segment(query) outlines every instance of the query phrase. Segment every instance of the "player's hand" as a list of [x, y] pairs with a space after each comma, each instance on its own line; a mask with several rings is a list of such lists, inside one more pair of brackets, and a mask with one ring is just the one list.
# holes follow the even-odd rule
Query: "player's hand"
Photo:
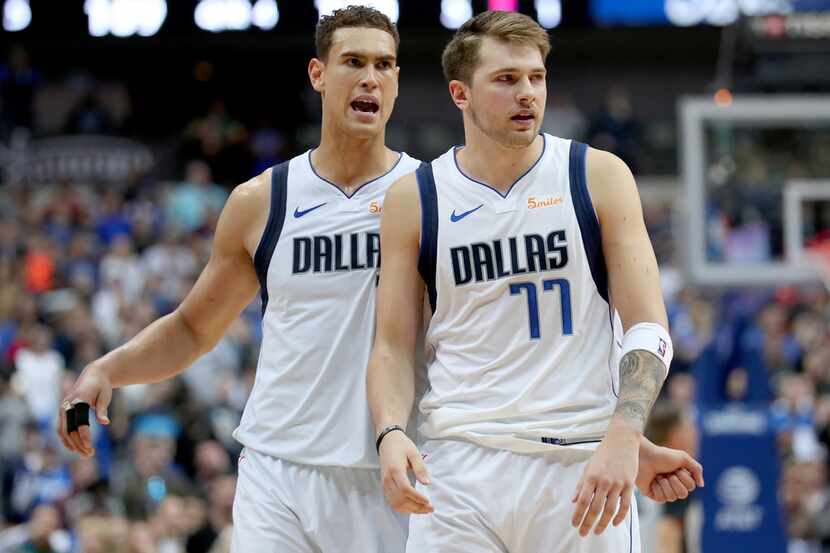
[[395, 511], [403, 513], [425, 514], [433, 512], [433, 508], [427, 498], [416, 490], [410, 481], [408, 474], [411, 470], [419, 482], [424, 485], [428, 485], [429, 481], [426, 467], [416, 446], [403, 431], [393, 431], [386, 435], [380, 445], [380, 460], [382, 484], [387, 502]]
[[605, 438], [593, 454], [578, 483], [572, 501], [576, 504], [572, 520], [572, 525], [579, 528], [580, 535], [584, 537], [594, 528], [595, 534], [601, 534], [612, 520], [615, 527], [623, 522], [629, 511], [638, 467], [639, 436], [626, 423], [612, 421]]
[[670, 502], [680, 499], [685, 499], [698, 486], [704, 487], [703, 470], [702, 465], [684, 451], [658, 446], [643, 438], [640, 445], [639, 466], [636, 482], [637, 487], [643, 495], [655, 501], [662, 502]]
[[83, 424], [70, 432], [67, 426], [67, 412], [80, 403], [85, 403], [95, 410], [96, 418], [100, 424], [109, 425], [107, 411], [112, 395], [112, 386], [109, 378], [99, 365], [91, 364], [85, 368], [61, 403], [58, 414], [57, 432], [64, 446], [69, 450], [88, 457], [95, 453], [92, 443], [90, 428], [89, 424]]

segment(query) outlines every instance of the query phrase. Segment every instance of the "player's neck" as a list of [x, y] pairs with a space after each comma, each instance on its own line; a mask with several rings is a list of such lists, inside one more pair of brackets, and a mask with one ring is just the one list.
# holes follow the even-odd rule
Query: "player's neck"
[[456, 152], [456, 159], [462, 171], [471, 178], [486, 183], [504, 194], [530, 167], [538, 161], [544, 147], [544, 139], [541, 135], [537, 136], [529, 146], [517, 148], [504, 146], [480, 133], [466, 133], [466, 143], [463, 148]]
[[311, 161], [315, 170], [319, 175], [340, 187], [348, 194], [350, 189], [361, 185], [388, 172], [397, 161], [399, 155], [386, 147], [384, 133], [367, 139], [348, 137], [341, 133], [335, 136], [323, 131], [320, 144], [311, 154]]

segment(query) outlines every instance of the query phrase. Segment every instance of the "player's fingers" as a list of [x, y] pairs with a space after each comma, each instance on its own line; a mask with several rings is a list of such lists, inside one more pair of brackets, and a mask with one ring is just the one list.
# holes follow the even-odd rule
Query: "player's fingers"
[[589, 507], [583, 520], [579, 530], [580, 535], [584, 537], [588, 534], [602, 511], [605, 504], [610, 488], [608, 484], [604, 482], [600, 482], [597, 487]]
[[574, 495], [573, 496], [571, 500], [572, 503], [576, 502], [580, 494], [583, 483], [583, 478], [580, 478], [575, 489]]
[[108, 408], [110, 404], [112, 396], [112, 388], [106, 387], [101, 390], [93, 405], [98, 422], [104, 425], [108, 425], [111, 421], [108, 417]]
[[655, 480], [651, 482], [650, 491], [650, 498], [655, 501], [661, 503], [665, 502], [666, 500], [665, 496], [658, 482]]
[[668, 480], [664, 477], [658, 477], [657, 480], [666, 498], [666, 501], [672, 502], [677, 499], [674, 493]]
[[585, 516], [585, 514], [589, 507], [594, 494], [595, 484], [591, 481], [586, 481], [580, 484], [578, 497], [576, 499], [576, 503], [574, 512], [571, 523], [573, 527], [579, 527]]
[[86, 452], [79, 435], [76, 429], [73, 431], [68, 433], [68, 437], [72, 444], [76, 452], [82, 455], [86, 455]]
[[70, 441], [69, 441], [66, 429], [66, 412], [62, 405], [59, 409], [58, 417], [57, 432], [60, 439], [66, 449], [72, 452], [75, 451], [74, 447]]
[[392, 473], [395, 484], [402, 494], [409, 499], [415, 502], [424, 505], [429, 505], [429, 500], [415, 489], [410, 482], [408, 477], [404, 471], [397, 470]]
[[675, 474], [685, 488], [690, 493], [696, 489], [696, 483], [693, 477], [687, 470], [682, 469], [675, 472]]
[[419, 452], [416, 451], [409, 456], [409, 462], [416, 479], [423, 485], [429, 485], [428, 470]]
[[77, 431], [77, 412], [74, 407], [70, 407], [65, 412], [67, 423], [67, 438], [73, 446], [73, 449], [78, 453], [84, 455], [86, 454]]
[[79, 400], [73, 403], [73, 409], [69, 412], [74, 412], [74, 428], [77, 432], [78, 440], [82, 447], [82, 453], [86, 455], [93, 455], [94, 451], [90, 429], [90, 419], [89, 421], [90, 404]]
[[703, 468], [701, 464], [696, 460], [687, 454], [684, 466], [691, 474], [698, 486], [704, 487]]
[[632, 498], [632, 491], [630, 487], [625, 487], [620, 496], [620, 504], [619, 509], [613, 523], [615, 527], [622, 523], [625, 519], [629, 512]]
[[604, 531], [616, 512], [619, 504], [620, 493], [623, 486], [614, 486], [608, 494], [602, 514], [594, 529], [594, 534], [599, 535]]
[[651, 484], [650, 491], [650, 495], [651, 499], [657, 502], [662, 503], [666, 501], [665, 495], [662, 490], [658, 482], [655, 479]]
[[427, 514], [432, 512], [435, 510], [430, 506], [425, 506], [410, 500], [406, 499], [393, 507], [397, 512], [413, 514]]
[[679, 478], [675, 474], [671, 474], [668, 478], [670, 486], [678, 499], [684, 499], [688, 497], [689, 493], [685, 486], [681, 482]]
[[91, 432], [89, 425], [83, 425], [78, 427], [78, 432], [80, 440], [86, 451], [88, 455], [94, 455], [95, 451], [93, 446]]

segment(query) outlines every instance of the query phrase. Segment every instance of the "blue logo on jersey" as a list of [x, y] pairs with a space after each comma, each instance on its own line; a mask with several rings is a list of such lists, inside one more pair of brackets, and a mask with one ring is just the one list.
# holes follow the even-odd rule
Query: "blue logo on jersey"
[[299, 206], [295, 207], [294, 217], [297, 218], [303, 217], [305, 215], [327, 204], [323, 203], [308, 209], [300, 211]]
[[457, 222], [481, 208], [484, 205], [482, 204], [477, 207], [457, 215], [456, 214], [454, 209], [450, 218], [451, 222]]

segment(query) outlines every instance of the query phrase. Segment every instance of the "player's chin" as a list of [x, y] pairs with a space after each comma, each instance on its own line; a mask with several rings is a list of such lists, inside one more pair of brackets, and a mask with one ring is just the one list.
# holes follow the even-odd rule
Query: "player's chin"
[[355, 138], [362, 139], [367, 139], [375, 137], [383, 131], [384, 127], [384, 124], [379, 118], [378, 121], [369, 122], [351, 121], [345, 126], [349, 135]]
[[537, 126], [533, 128], [521, 129], [512, 129], [508, 134], [511, 145], [518, 147], [525, 147], [530, 146], [538, 135], [539, 130]]

